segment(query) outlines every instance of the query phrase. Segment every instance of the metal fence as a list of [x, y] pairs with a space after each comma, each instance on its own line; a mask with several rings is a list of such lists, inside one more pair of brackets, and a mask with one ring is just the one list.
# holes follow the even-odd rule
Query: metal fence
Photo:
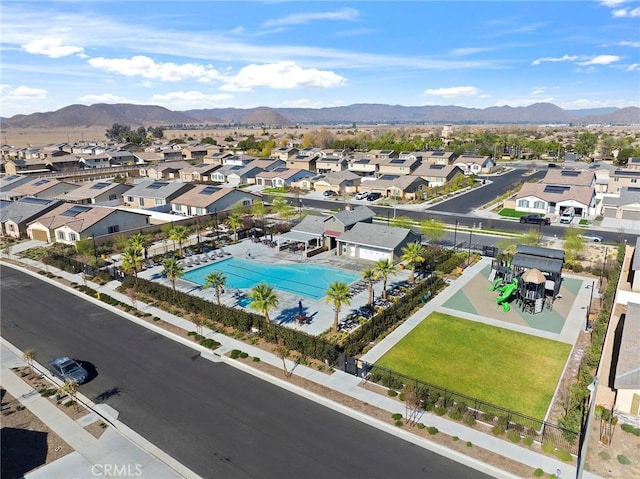
[[389, 388], [405, 392], [413, 391], [418, 401], [413, 405], [422, 411], [433, 411], [456, 415], [467, 424], [482, 423], [493, 428], [494, 433], [503, 434], [513, 430], [523, 438], [528, 437], [541, 444], [549, 443], [574, 455], [578, 454], [578, 440], [580, 433], [497, 405], [438, 386], [356, 358], [342, 356], [339, 360], [343, 370], [348, 373]]

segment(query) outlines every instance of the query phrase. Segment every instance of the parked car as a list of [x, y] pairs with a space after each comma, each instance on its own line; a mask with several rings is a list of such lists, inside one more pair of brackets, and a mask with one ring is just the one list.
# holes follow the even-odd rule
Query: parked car
[[375, 201], [381, 198], [382, 196], [382, 194], [378, 192], [372, 192], [367, 195], [366, 199], [371, 202]]
[[55, 358], [48, 362], [48, 368], [49, 372], [63, 381], [72, 381], [81, 384], [87, 381], [88, 377], [87, 371], [75, 360], [65, 356], [61, 357]]
[[604, 238], [600, 235], [590, 232], [585, 232], [585, 233], [578, 235], [580, 237], [588, 241], [593, 242], [602, 242]]
[[323, 192], [323, 196], [328, 197], [332, 196], [336, 196], [338, 194], [335, 191], [331, 190], [327, 190]]
[[363, 200], [367, 198], [369, 194], [368, 192], [360, 192], [356, 194], [355, 197], [356, 200]]
[[569, 207], [564, 210], [560, 216], [560, 223], [566, 224], [570, 224], [573, 220], [575, 216], [575, 210], [573, 207]]
[[534, 214], [527, 215], [521, 216], [519, 220], [521, 224], [525, 224], [550, 225], [550, 218], [549, 218]]

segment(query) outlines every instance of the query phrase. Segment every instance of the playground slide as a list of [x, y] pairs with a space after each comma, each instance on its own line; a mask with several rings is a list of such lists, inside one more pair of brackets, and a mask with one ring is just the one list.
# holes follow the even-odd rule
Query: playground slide
[[[501, 293], [496, 299], [497, 304], [500, 305], [502, 304], [505, 311], [509, 310], [508, 306], [509, 306], [506, 302], [509, 298], [517, 289], [517, 284], [509, 283], [505, 287], [501, 288]], [[507, 306], [507, 308], [504, 307]]]
[[491, 291], [495, 291], [503, 282], [503, 278], [498, 278], [496, 279], [495, 279], [490, 290]]

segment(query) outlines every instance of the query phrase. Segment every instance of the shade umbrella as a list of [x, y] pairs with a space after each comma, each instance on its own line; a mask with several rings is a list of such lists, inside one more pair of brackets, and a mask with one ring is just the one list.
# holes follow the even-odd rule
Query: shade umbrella
[[523, 274], [522, 279], [524, 282], [536, 284], [541, 284], [545, 283], [546, 279], [544, 275], [540, 270], [534, 268], [528, 270]]

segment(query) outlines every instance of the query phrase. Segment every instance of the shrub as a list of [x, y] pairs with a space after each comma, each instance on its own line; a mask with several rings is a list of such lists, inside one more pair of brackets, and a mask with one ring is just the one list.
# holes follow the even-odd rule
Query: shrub
[[534, 441], [534, 439], [528, 436], [523, 439], [523, 443], [527, 446], [531, 446], [532, 445]]
[[422, 423], [418, 423], [417, 425], [418, 429], [424, 429], [426, 426]]
[[555, 448], [552, 442], [546, 442], [542, 444], [541, 448], [543, 451], [544, 452], [548, 454], [552, 454], [554, 452]]
[[388, 391], [388, 395], [391, 397], [396, 397], [398, 395], [397, 391], [393, 390], [394, 389], [389, 389]]
[[538, 468], [534, 471], [533, 476], [536, 477], [542, 477], [544, 475], [544, 471], [540, 468]]
[[240, 358], [244, 358], [243, 359], [248, 357], [248, 353], [244, 352], [241, 352], [240, 354]]
[[496, 416], [491, 413], [483, 413], [481, 417], [483, 421], [487, 423], [491, 423], [494, 421], [495, 417]]
[[621, 454], [617, 456], [617, 459], [620, 464], [627, 465], [631, 464], [631, 461], [624, 455]]
[[55, 388], [48, 388], [50, 389], [46, 389], [40, 394], [44, 397], [49, 397], [55, 395], [57, 391], [56, 390]]
[[455, 442], [459, 441], [459, 437], [458, 436], [454, 436], [453, 435], [452, 440]]
[[505, 433], [505, 429], [497, 425], [496, 425], [492, 427], [492, 433], [496, 436], [500, 436], [504, 434]]
[[468, 413], [463, 417], [463, 422], [465, 425], [472, 426], [476, 424], [476, 420], [472, 414]]
[[446, 414], [447, 410], [446, 408], [442, 406], [436, 405], [433, 409], [435, 413], [439, 416], [444, 416], [442, 415]]
[[398, 399], [401, 401], [405, 401], [405, 397], [404, 393], [400, 393], [398, 396]]
[[233, 349], [230, 354], [230, 358], [235, 359], [236, 359], [240, 356], [241, 352], [241, 351], [237, 349]]
[[471, 441], [467, 441], [466, 444], [467, 447], [472, 447], [473, 445]]
[[253, 357], [252, 361], [255, 362], [260, 362], [260, 358], [258, 357]]
[[456, 410], [454, 409], [448, 412], [448, 416], [453, 420], [458, 421], [462, 419], [462, 415]]
[[611, 459], [611, 455], [606, 451], [603, 451], [599, 453], [599, 456], [602, 460], [607, 461]]
[[632, 434], [636, 436], [640, 436], [640, 427], [634, 427], [634, 426], [630, 424], [625, 423], [621, 425], [621, 429], [626, 432]]
[[567, 451], [563, 449], [559, 449], [556, 451], [556, 455], [561, 461], [565, 462], [569, 462], [573, 460], [572, 455]]
[[513, 430], [509, 430], [507, 433], [507, 437], [511, 442], [516, 443], [520, 442], [521, 438], [520, 434], [517, 431]]
[[404, 424], [402, 420], [398, 420], [393, 424], [398, 427], [402, 427]]
[[433, 426], [431, 426], [427, 428], [427, 430], [430, 435], [434, 435], [438, 434], [439, 430], [435, 427]]
[[401, 413], [395, 413], [393, 414], [392, 415], [392, 419], [397, 421], [398, 420], [402, 419], [402, 417], [403, 417]]

